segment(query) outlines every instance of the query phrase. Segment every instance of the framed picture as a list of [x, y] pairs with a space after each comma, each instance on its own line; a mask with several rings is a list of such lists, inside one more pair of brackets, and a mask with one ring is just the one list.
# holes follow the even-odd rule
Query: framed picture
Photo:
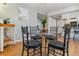
[[77, 21], [74, 21], [70, 22], [71, 26], [72, 27], [77, 27]]

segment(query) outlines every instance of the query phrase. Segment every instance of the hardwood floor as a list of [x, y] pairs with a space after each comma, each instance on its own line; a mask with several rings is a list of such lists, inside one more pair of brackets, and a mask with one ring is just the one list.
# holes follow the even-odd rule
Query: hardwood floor
[[23, 43], [19, 42], [15, 44], [16, 45], [11, 44], [5, 47], [4, 48], [4, 52], [0, 52], [0, 56], [21, 56], [22, 44]]
[[[9, 45], [4, 48], [4, 52], [0, 52], [0, 56], [21, 56], [22, 46], [22, 42], [18, 42], [14, 45], [11, 44]], [[70, 39], [70, 40], [69, 44], [70, 42], [69, 47], [69, 55], [72, 56], [79, 56], [79, 40], [74, 40]], [[45, 52], [44, 48], [43, 47], [42, 51], [43, 49], [43, 56]]]

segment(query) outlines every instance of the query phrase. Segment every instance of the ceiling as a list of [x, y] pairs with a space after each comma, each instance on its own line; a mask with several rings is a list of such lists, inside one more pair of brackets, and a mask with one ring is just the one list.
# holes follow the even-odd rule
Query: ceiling
[[70, 7], [79, 5], [79, 3], [21, 3], [21, 5], [23, 5], [26, 9], [26, 7], [33, 8], [37, 10], [41, 11], [47, 14], [51, 12], [59, 10]]

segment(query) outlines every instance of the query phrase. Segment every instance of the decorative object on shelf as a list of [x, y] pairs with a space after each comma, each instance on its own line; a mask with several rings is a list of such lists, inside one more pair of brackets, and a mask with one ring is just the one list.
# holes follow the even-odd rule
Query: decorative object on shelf
[[9, 19], [10, 21], [10, 18], [7, 18], [3, 20], [4, 22], [4, 24], [6, 24], [10, 23]]
[[47, 17], [43, 17], [42, 19], [41, 17], [41, 23], [43, 27], [43, 31], [45, 31], [45, 29], [47, 21]]

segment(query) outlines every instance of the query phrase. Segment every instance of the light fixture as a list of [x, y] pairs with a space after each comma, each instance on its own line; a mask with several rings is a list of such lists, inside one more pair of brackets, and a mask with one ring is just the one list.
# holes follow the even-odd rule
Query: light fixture
[[8, 3], [0, 3], [0, 5], [6, 5]]
[[3, 5], [6, 5], [8, 3], [3, 3]]

